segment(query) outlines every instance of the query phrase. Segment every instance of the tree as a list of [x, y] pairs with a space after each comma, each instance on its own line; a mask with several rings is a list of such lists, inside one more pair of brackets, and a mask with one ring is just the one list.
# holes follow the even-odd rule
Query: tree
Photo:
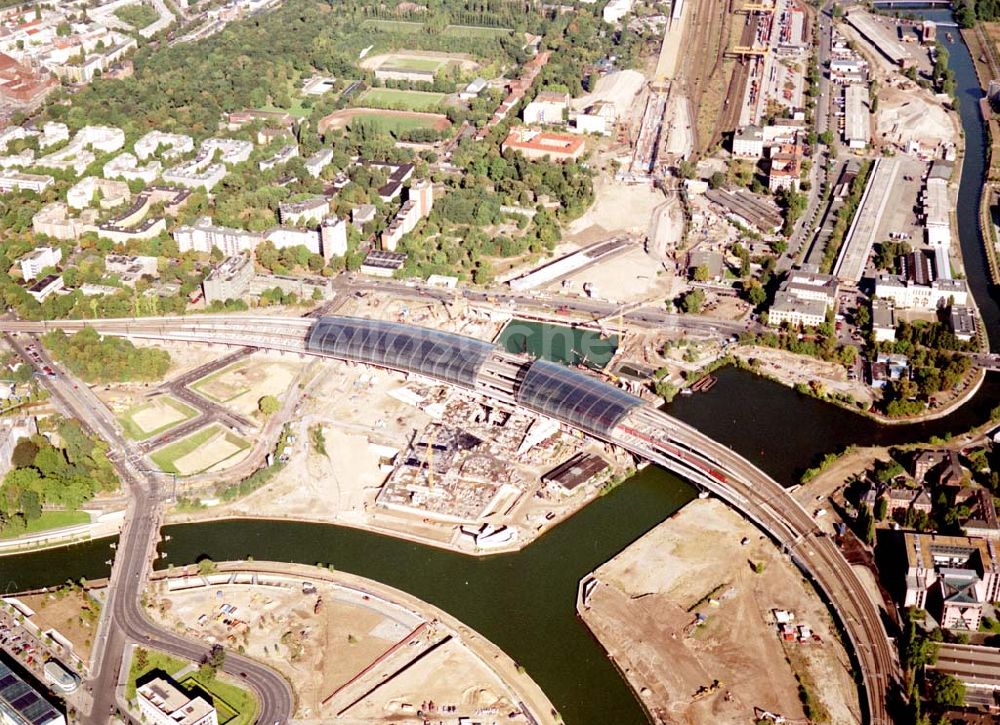
[[959, 707], [964, 705], [966, 690], [964, 683], [954, 676], [935, 672], [930, 676], [930, 689], [931, 699], [938, 704]]
[[700, 289], [696, 289], [689, 292], [682, 297], [680, 303], [680, 308], [683, 312], [691, 314], [697, 314], [701, 312], [704, 303], [705, 293]]
[[875, 519], [880, 522], [885, 520], [888, 510], [888, 500], [886, 496], [880, 496], [877, 500], [875, 506]]
[[207, 557], [203, 557], [197, 561], [199, 575], [206, 576], [216, 572], [217, 570], [217, 566], [213, 560]]
[[761, 284], [755, 280], [748, 286], [747, 295], [748, 300], [754, 307], [758, 307], [764, 303], [767, 298], [766, 292]]
[[725, 175], [721, 172], [715, 172], [709, 177], [708, 184], [711, 189], [717, 189], [721, 187], [725, 182]]
[[702, 264], [695, 268], [693, 274], [693, 278], [695, 281], [702, 282], [708, 281], [710, 277], [710, 271], [708, 265]]
[[265, 417], [269, 417], [278, 411], [280, 407], [280, 404], [276, 396], [271, 395], [265, 395], [258, 402], [258, 408]]

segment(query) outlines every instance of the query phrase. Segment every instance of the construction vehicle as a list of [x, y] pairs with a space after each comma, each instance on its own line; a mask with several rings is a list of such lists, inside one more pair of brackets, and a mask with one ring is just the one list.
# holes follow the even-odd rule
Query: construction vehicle
[[710, 685], [700, 687], [694, 695], [692, 699], [693, 703], [699, 701], [719, 690], [723, 683], [717, 679]]

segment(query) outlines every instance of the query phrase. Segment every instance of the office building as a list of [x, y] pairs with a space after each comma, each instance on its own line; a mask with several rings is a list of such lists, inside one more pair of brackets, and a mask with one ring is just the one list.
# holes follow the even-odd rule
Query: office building
[[994, 542], [986, 539], [958, 536], [942, 536], [931, 534], [905, 533], [904, 540], [907, 558], [906, 587], [904, 605], [926, 610], [935, 617], [943, 628], [975, 632], [979, 630], [984, 604], [1000, 599], [1000, 574], [995, 557]]
[[23, 679], [0, 658], [0, 722], [11, 725], [65, 725], [66, 721], [65, 716], [60, 712], [34, 687]]
[[145, 720], [156, 725], [219, 725], [215, 707], [199, 695], [194, 696], [173, 682], [164, 677], [158, 677], [136, 688], [136, 695], [140, 710]]

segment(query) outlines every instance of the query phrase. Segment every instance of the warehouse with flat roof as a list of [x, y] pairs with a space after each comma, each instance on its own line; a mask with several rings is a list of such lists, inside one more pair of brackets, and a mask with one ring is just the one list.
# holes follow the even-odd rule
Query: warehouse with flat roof
[[844, 87], [845, 109], [844, 140], [851, 149], [865, 149], [870, 142], [870, 121], [868, 103], [868, 90], [864, 85], [849, 85]]
[[876, 235], [898, 172], [899, 165], [897, 158], [879, 158], [874, 161], [864, 192], [840, 253], [835, 270], [835, 276], [843, 282], [856, 285], [862, 276], [876, 239]]

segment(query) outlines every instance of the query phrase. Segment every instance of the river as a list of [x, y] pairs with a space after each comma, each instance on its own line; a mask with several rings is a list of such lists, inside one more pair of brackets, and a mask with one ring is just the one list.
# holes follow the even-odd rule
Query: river
[[[446, 610], [496, 643], [529, 671], [570, 725], [589, 723], [645, 724], [645, 714], [598, 644], [575, 616], [574, 605], [578, 580], [692, 499], [694, 489], [670, 473], [651, 467], [592, 504], [521, 552], [479, 560], [349, 528], [281, 522], [237, 521], [168, 526], [160, 565], [189, 563], [204, 555], [216, 560], [246, 558], [323, 563], [403, 589]], [[854, 444], [892, 444], [961, 432], [984, 421], [1000, 397], [1000, 375], [991, 373], [975, 398], [944, 419], [912, 426], [879, 426], [875, 422], [735, 369], [718, 371], [719, 383], [709, 392], [675, 400], [668, 410], [754, 461], [779, 481], [789, 484], [824, 454]], [[990, 284], [977, 222], [985, 143], [978, 103], [980, 91], [968, 50], [955, 30], [953, 43], [939, 35], [950, 51], [950, 66], [955, 70], [967, 147], [958, 201], [958, 224], [966, 271], [993, 346], [1000, 344], [1000, 306]], [[53, 550], [0, 558], [0, 586], [5, 591], [59, 584], [70, 578], [107, 576], [110, 539]], [[925, 12], [930, 19], [948, 20], [948, 12]]]

